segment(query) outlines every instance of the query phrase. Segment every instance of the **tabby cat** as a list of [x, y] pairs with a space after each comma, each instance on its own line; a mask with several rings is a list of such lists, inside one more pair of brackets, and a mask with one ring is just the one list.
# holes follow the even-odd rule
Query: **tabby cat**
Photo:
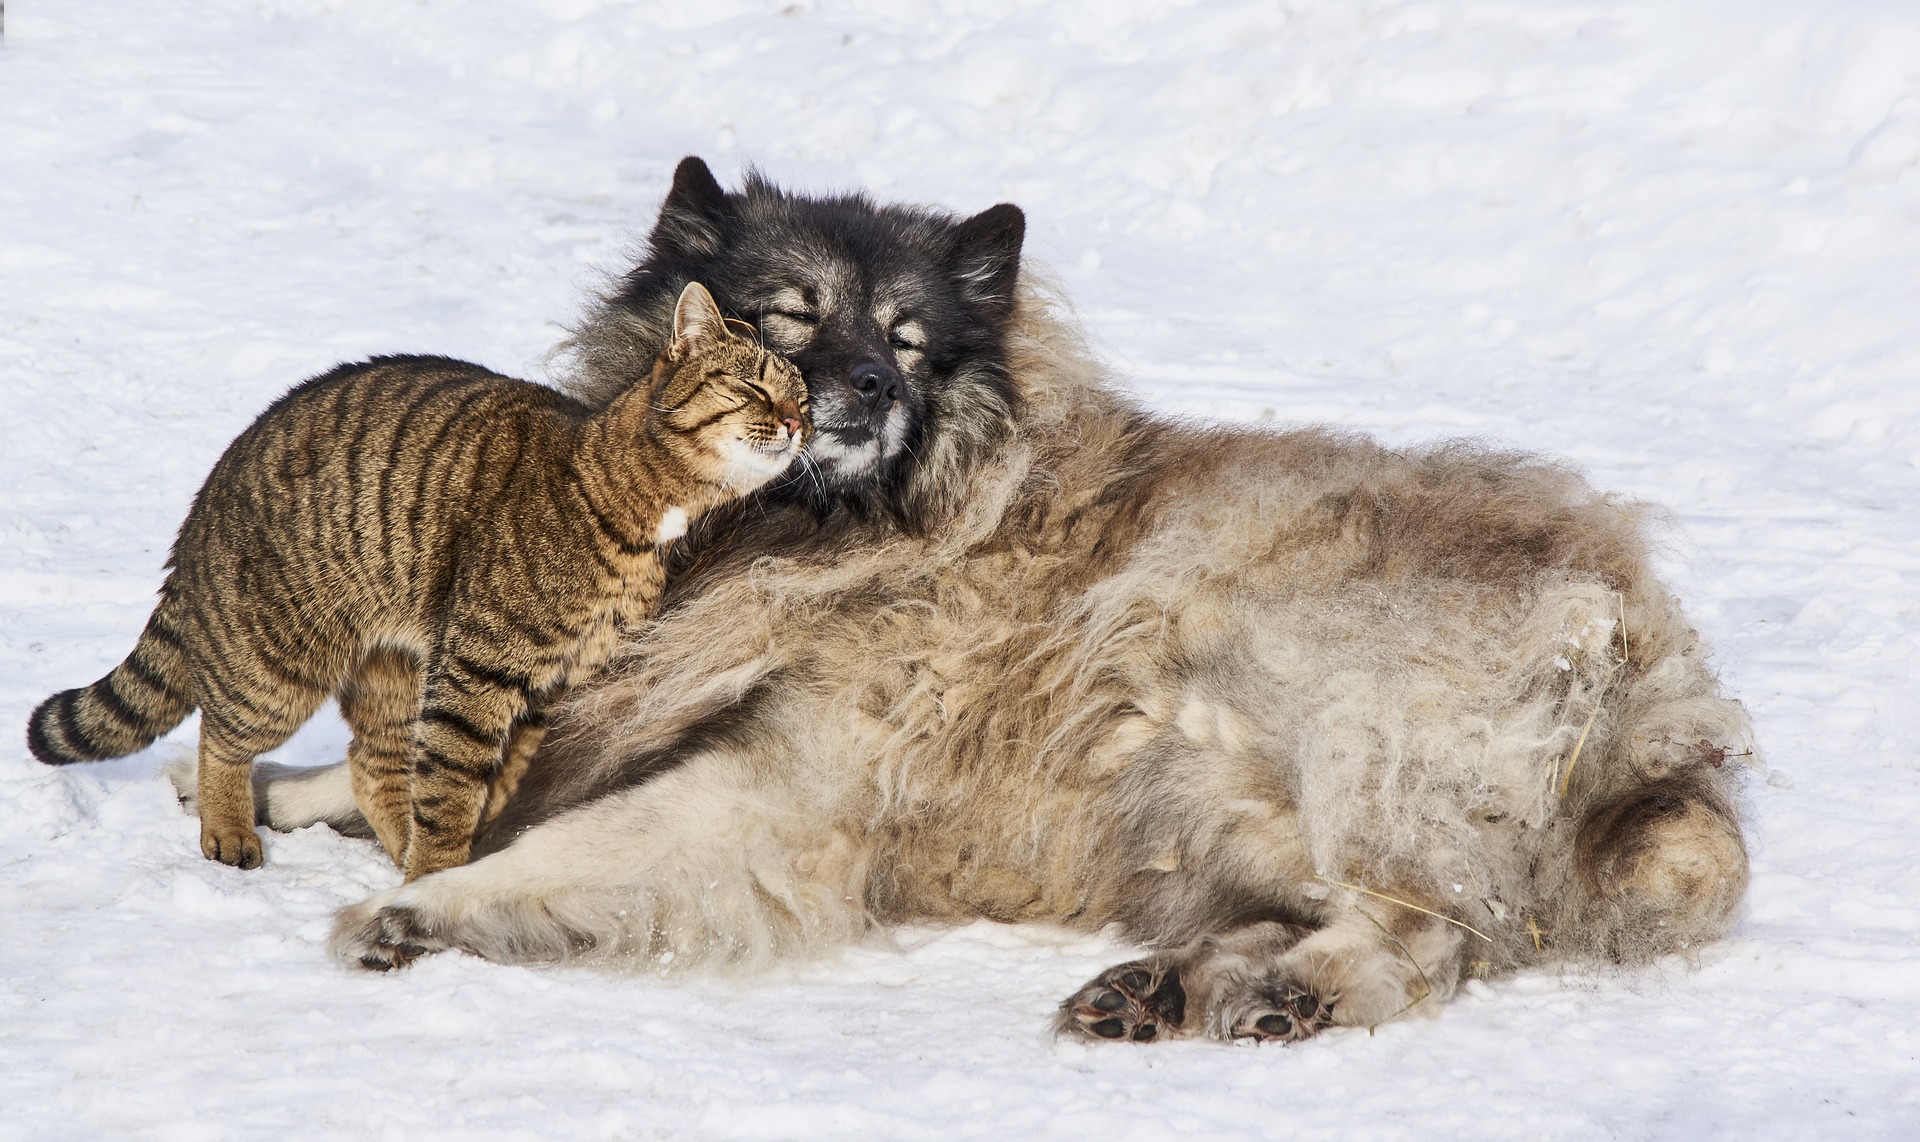
[[143, 748], [198, 707], [202, 710], [198, 765], [202, 852], [245, 869], [262, 863], [250, 774], [254, 757], [281, 744], [333, 694], [355, 735], [348, 751], [355, 798], [407, 880], [466, 862], [477, 824], [504, 805], [544, 729], [542, 709], [567, 685], [605, 662], [623, 625], [650, 615], [664, 587], [663, 551], [701, 513], [754, 490], [789, 467], [811, 430], [804, 381], [791, 364], [730, 327], [704, 286], [690, 283], [678, 297], [671, 338], [648, 383], [637, 384], [599, 413], [549, 388], [441, 357], [389, 357], [341, 367], [293, 388], [242, 433], [217, 462], [181, 527], [159, 602], [131, 655], [99, 682], [52, 696], [32, 713], [27, 737], [34, 756], [50, 764], [115, 757]]

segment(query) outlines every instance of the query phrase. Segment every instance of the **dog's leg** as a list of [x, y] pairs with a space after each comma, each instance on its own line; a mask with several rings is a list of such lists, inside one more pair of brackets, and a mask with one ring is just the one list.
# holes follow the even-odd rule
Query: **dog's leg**
[[1205, 1006], [1216, 997], [1210, 993], [1233, 976], [1255, 978], [1306, 935], [1309, 929], [1281, 922], [1262, 922], [1198, 940], [1182, 948], [1121, 964], [1102, 973], [1063, 1003], [1055, 1023], [1059, 1032], [1093, 1038], [1146, 1042], [1164, 1038], [1191, 1038], [1206, 1032]]
[[1592, 813], [1581, 825], [1575, 847], [1580, 890], [1574, 897], [1575, 913], [1566, 923], [1603, 935], [1602, 951], [1616, 959], [1632, 961], [1686, 949], [1724, 933], [1748, 883], [1747, 853], [1732, 811], [1705, 773], [1679, 773], [1640, 789]]
[[1324, 927], [1312, 931], [1287, 922], [1264, 922], [1201, 938], [1181, 948], [1108, 969], [1063, 1003], [1055, 1025], [1061, 1033], [1089, 1038], [1142, 1041], [1203, 1036], [1223, 1040], [1298, 1042], [1329, 1026], [1374, 1026], [1430, 998], [1436, 1002], [1451, 995], [1460, 977], [1466, 931], [1436, 917], [1356, 894]]
[[335, 921], [332, 952], [347, 964], [378, 971], [402, 967], [421, 955], [453, 947], [502, 962], [550, 961], [584, 956], [665, 965], [705, 960], [738, 963], [803, 952], [853, 939], [865, 928], [860, 854], [823, 821], [832, 811], [791, 788], [763, 788], [747, 765], [704, 754], [637, 788], [608, 796], [533, 826], [502, 850], [468, 864], [431, 874], [342, 911]]
[[[344, 763], [313, 767], [255, 761], [252, 775], [257, 823], [284, 833], [321, 822], [350, 837], [375, 838], [374, 832], [356, 805], [349, 767]], [[163, 769], [174, 785], [183, 806], [189, 813], [198, 813], [197, 767], [192, 756], [183, 756], [167, 762]]]

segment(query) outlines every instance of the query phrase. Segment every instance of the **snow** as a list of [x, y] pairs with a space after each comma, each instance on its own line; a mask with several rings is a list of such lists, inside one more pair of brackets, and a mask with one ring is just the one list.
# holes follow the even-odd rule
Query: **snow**
[[[1920, 1137], [1920, 287], [1920, 10], [1903, 0], [1564, 0], [1344, 0], [804, 1], [378, 0], [24, 1], [11, 6], [0, 64], [0, 725], [16, 727], [0, 768], [0, 1138], [1395, 1138]], [[370, 846], [317, 829], [266, 837], [268, 867], [246, 874], [204, 860], [156, 765], [192, 741], [192, 723], [142, 756], [57, 771], [31, 761], [18, 728], [40, 697], [96, 678], [131, 648], [186, 503], [225, 442], [287, 385], [345, 358], [390, 351], [443, 352], [533, 376], [590, 289], [624, 265], [681, 154], [702, 153], [730, 183], [752, 161], [785, 183], [974, 209], [1012, 200], [1106, 356], [1161, 409], [1220, 418], [1332, 422], [1401, 442], [1468, 434], [1571, 458], [1602, 485], [1668, 505], [1674, 525], [1664, 566], [1756, 721], [1767, 762], [1749, 785], [1754, 884], [1733, 937], [1665, 970], [1630, 975], [1534, 973], [1469, 987], [1440, 1014], [1284, 1048], [1059, 1044], [1044, 1029], [1057, 999], [1131, 950], [1101, 938], [989, 925], [911, 932], [770, 978], [672, 980], [505, 967], [448, 954], [392, 977], [348, 974], [323, 955], [330, 911], [396, 879]], [[338, 756], [345, 731], [322, 719], [278, 755], [305, 764]]]

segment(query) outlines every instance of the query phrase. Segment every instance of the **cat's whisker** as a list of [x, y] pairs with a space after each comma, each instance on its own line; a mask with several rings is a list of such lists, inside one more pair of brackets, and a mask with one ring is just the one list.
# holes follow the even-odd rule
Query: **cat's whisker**
[[814, 489], [822, 495], [826, 494], [826, 483], [819, 464], [810, 452], [801, 452], [799, 459], [799, 468], [801, 476], [811, 480]]

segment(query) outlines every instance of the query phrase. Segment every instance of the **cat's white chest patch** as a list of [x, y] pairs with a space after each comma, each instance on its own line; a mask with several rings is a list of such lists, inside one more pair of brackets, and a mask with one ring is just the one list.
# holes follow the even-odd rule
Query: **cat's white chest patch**
[[665, 544], [683, 536], [688, 529], [689, 517], [685, 509], [675, 506], [669, 508], [664, 514], [657, 530], [656, 544]]

